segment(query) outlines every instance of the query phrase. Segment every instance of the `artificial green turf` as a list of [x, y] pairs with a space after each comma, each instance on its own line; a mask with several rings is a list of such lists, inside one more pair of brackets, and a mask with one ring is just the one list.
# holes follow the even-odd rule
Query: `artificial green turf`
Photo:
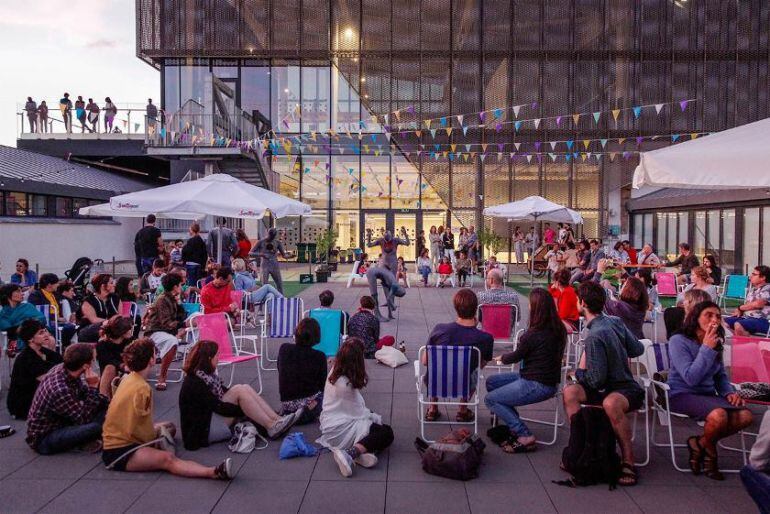
[[298, 295], [313, 284], [304, 284], [297, 281], [284, 281], [283, 283], [284, 295], [288, 297], [294, 297]]

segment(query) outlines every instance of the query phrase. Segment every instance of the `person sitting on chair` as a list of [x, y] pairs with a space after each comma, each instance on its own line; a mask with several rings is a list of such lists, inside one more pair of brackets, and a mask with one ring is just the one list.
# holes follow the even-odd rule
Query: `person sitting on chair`
[[[334, 310], [332, 306], [334, 302], [335, 298], [334, 293], [330, 290], [323, 290], [319, 295], [319, 299], [320, 305], [319, 310]], [[348, 323], [350, 317], [348, 313], [344, 311], [341, 311], [342, 314], [341, 317], [340, 333], [343, 333]]]
[[101, 373], [99, 389], [101, 394], [108, 398], [112, 398], [112, 385], [115, 378], [123, 375], [126, 370], [123, 365], [122, 352], [133, 339], [134, 324], [131, 318], [115, 315], [103, 323], [100, 331], [101, 337], [96, 346], [96, 357]]
[[7, 354], [11, 358], [15, 355], [17, 350], [23, 349], [24, 342], [22, 340], [18, 346], [16, 341], [18, 328], [26, 319], [35, 319], [47, 327], [48, 321], [45, 317], [34, 305], [23, 301], [23, 292], [21, 286], [14, 284], [6, 284], [0, 287], [0, 307], [0, 331], [7, 332], [8, 343]]
[[348, 323], [347, 332], [348, 337], [355, 337], [363, 341], [364, 347], [364, 359], [374, 359], [376, 351], [384, 345], [391, 346], [395, 343], [394, 337], [389, 335], [380, 338], [380, 325], [373, 312], [375, 308], [375, 304], [374, 299], [370, 296], [362, 296], [360, 299], [360, 307], [356, 313], [351, 316]]
[[[429, 252], [427, 248], [423, 248], [422, 251], [418, 257], [416, 265], [418, 273], [420, 274], [423, 280], [423, 285], [426, 286], [428, 285], [428, 278], [431, 272], [432, 266], [431, 260], [429, 256]], [[468, 268], [470, 268], [470, 262], [468, 259]]]
[[571, 331], [577, 330], [579, 323], [578, 301], [576, 293], [569, 281], [570, 277], [570, 272], [566, 269], [561, 269], [555, 273], [553, 282], [549, 288], [551, 295], [555, 301], [560, 319], [564, 322], [565, 326]]
[[186, 313], [179, 300], [181, 293], [182, 278], [176, 274], [167, 274], [163, 278], [164, 293], [157, 298], [154, 304], [150, 306], [144, 316], [143, 322], [144, 328], [144, 336], [155, 342], [161, 362], [160, 370], [155, 388], [159, 391], [164, 391], [167, 387], [166, 381], [168, 370], [176, 355], [176, 350], [180, 340], [185, 336], [185, 325]]
[[165, 261], [159, 258], [153, 261], [151, 271], [143, 275], [140, 280], [140, 294], [155, 293], [162, 282], [162, 278], [166, 273]]
[[522, 334], [515, 351], [502, 355], [496, 359], [498, 365], [507, 365], [522, 361], [521, 373], [500, 373], [491, 375], [486, 379], [487, 393], [485, 400], [487, 407], [507, 425], [510, 432], [510, 437], [500, 445], [505, 453], [521, 453], [536, 450], [536, 438], [519, 416], [516, 407], [541, 402], [556, 395], [558, 385], [561, 381], [561, 365], [567, 338], [566, 328], [560, 319], [551, 295], [544, 288], [534, 288], [530, 294], [530, 314], [528, 330]]
[[396, 278], [397, 282], [402, 282], [406, 287], [408, 278], [407, 277], [407, 268], [403, 257], [398, 257], [397, 264]]
[[466, 251], [460, 251], [458, 255], [455, 259], [455, 273], [457, 277], [458, 281], [458, 287], [466, 287], [467, 278], [470, 273], [471, 263], [470, 258], [469, 260]]
[[233, 301], [230, 294], [233, 289], [232, 282], [232, 269], [228, 267], [221, 267], [215, 273], [215, 278], [204, 286], [201, 291], [201, 303], [206, 314], [220, 313], [223, 312], [234, 317], [238, 314], [241, 306]]
[[250, 272], [246, 271], [246, 265], [243, 259], [238, 258], [233, 260], [233, 268], [234, 274], [233, 283], [235, 290], [240, 290], [245, 292], [248, 296], [249, 303], [252, 305], [259, 305], [264, 303], [272, 298], [282, 298], [285, 296], [269, 283], [260, 286], [256, 284], [256, 280]]
[[448, 279], [451, 277], [453, 269], [450, 261], [449, 257], [445, 256], [440, 259], [440, 262], [437, 268], [437, 272], [439, 275], [439, 287], [444, 288]]
[[690, 246], [687, 242], [683, 242], [678, 245], [678, 249], [680, 250], [680, 254], [674, 261], [666, 261], [665, 265], [671, 267], [680, 266], [680, 270], [677, 274], [677, 284], [685, 284], [689, 282], [691, 270], [695, 267], [699, 265], [699, 260], [692, 251]]
[[101, 324], [106, 320], [119, 313], [119, 300], [115, 294], [115, 282], [111, 274], [97, 274], [91, 281], [94, 293], [87, 295], [78, 312], [78, 342], [98, 342]]
[[480, 305], [493, 304], [507, 304], [516, 306], [518, 312], [520, 306], [519, 295], [514, 290], [505, 288], [503, 281], [503, 274], [501, 270], [497, 269], [492, 269], [487, 274], [485, 280], [487, 289], [478, 292], [478, 302]]
[[746, 296], [746, 301], [735, 309], [731, 316], [724, 319], [725, 324], [739, 336], [748, 336], [752, 334], [767, 334], [770, 329], [770, 267], [761, 265], [755, 267], [749, 277], [751, 289]]
[[603, 315], [606, 296], [604, 289], [598, 284], [589, 281], [582, 284], [578, 290], [579, 310], [586, 320], [589, 333], [584, 342], [585, 349], [576, 373], [577, 383], [567, 386], [564, 390], [563, 400], [567, 418], [571, 419], [580, 409], [582, 404], [602, 407], [610, 420], [622, 451], [622, 465], [619, 485], [629, 486], [637, 484], [637, 474], [634, 462], [631, 426], [626, 414], [642, 407], [645, 395], [641, 386], [635, 381], [628, 364], [629, 358], [638, 357], [644, 352], [644, 347], [619, 318]]
[[[327, 359], [323, 352], [313, 349], [320, 341], [321, 337], [320, 326], [317, 320], [313, 318], [303, 318], [298, 324], [294, 333], [294, 343], [284, 343], [279, 350], [277, 365], [279, 380], [279, 393], [282, 405], [281, 415], [291, 414], [303, 408], [305, 413], [297, 420], [297, 424], [304, 424], [316, 420], [321, 412], [324, 385], [327, 375]], [[379, 330], [379, 323], [375, 320], [376, 324]]]
[[721, 324], [721, 311], [717, 304], [708, 300], [695, 305], [686, 317], [682, 330], [669, 340], [670, 370], [667, 383], [670, 388], [669, 403], [672, 412], [683, 414], [700, 421], [705, 420], [703, 436], [694, 435], [687, 439], [690, 468], [693, 474], [698, 475], [703, 471], [707, 477], [716, 480], [724, 480], [717, 463], [717, 441], [736, 433], [750, 425], [752, 421], [752, 412], [745, 408], [744, 400], [737, 394], [728, 377], [723, 362], [724, 340], [724, 330]]
[[605, 255], [600, 243], [597, 239], [592, 239], [590, 242], [590, 250], [586, 257], [584, 255], [584, 261], [587, 257], [588, 262], [585, 268], [583, 268], [583, 262], [573, 273], [570, 280], [571, 283], [588, 281], [592, 279], [597, 271], [599, 261], [605, 258]]
[[109, 406], [103, 428], [104, 449], [102, 453], [102, 460], [107, 468], [115, 471], [144, 472], [162, 470], [178, 476], [230, 480], [234, 477], [231, 460], [227, 458], [216, 467], [210, 467], [176, 457], [173, 452], [163, 449], [161, 445], [169, 442], [167, 438], [173, 439], [176, 429], [172, 423], [153, 423], [153, 406], [152, 391], [147, 381], [155, 362], [155, 344], [147, 337], [132, 342], [123, 352], [123, 361], [130, 372], [122, 380]]

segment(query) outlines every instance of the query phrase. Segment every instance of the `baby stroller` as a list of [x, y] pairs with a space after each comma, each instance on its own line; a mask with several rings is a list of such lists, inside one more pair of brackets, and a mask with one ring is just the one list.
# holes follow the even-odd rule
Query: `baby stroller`
[[89, 257], [81, 257], [77, 259], [69, 270], [65, 271], [66, 278], [73, 283], [77, 298], [82, 300], [85, 295], [86, 289], [90, 279], [90, 275], [95, 263]]

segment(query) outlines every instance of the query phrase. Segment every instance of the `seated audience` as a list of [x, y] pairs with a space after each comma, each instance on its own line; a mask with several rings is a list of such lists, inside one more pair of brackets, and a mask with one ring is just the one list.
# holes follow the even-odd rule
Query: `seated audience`
[[705, 269], [708, 276], [707, 281], [709, 284], [713, 284], [716, 286], [720, 285], [722, 280], [722, 272], [721, 268], [717, 265], [715, 256], [708, 254], [703, 257], [703, 266]]
[[590, 243], [584, 239], [579, 241], [577, 247], [577, 254], [578, 262], [576, 266], [570, 270], [571, 274], [570, 283], [573, 283], [577, 280], [573, 280], [572, 277], [581, 278], [586, 272], [590, 264], [591, 256], [591, 252]]
[[665, 265], [672, 267], [680, 266], [680, 270], [677, 274], [677, 284], [685, 284], [689, 282], [691, 270], [695, 267], [699, 265], [699, 260], [692, 251], [688, 243], [683, 242], [678, 245], [678, 247], [680, 254], [674, 261], [666, 261]]
[[320, 422], [321, 436], [317, 439], [318, 443], [330, 449], [341, 474], [346, 477], [352, 476], [354, 464], [367, 468], [375, 466], [378, 461], [376, 454], [386, 449], [392, 444], [394, 437], [391, 427], [382, 423], [382, 417], [366, 407], [361, 391], [368, 384], [368, 377], [366, 373], [362, 342], [355, 338], [348, 338], [339, 349], [331, 372], [325, 384]]
[[155, 344], [145, 337], [132, 342], [122, 353], [126, 368], [130, 371], [122, 380], [109, 406], [103, 428], [104, 449], [102, 453], [102, 460], [109, 469], [117, 471], [142, 472], [161, 470], [178, 476], [227, 480], [233, 479], [231, 459], [227, 458], [216, 467], [207, 467], [192, 461], [179, 459], [172, 451], [163, 450], [158, 444], [148, 444], [164, 436], [163, 431], [173, 438], [176, 430], [172, 423], [153, 423], [153, 404], [152, 391], [147, 381], [155, 362]]
[[682, 330], [669, 340], [670, 368], [667, 384], [670, 388], [669, 403], [672, 411], [705, 422], [703, 434], [691, 436], [687, 440], [690, 468], [694, 475], [704, 472], [707, 477], [716, 480], [725, 480], [719, 469], [717, 458], [717, 441], [736, 433], [750, 425], [752, 421], [752, 415], [730, 382], [723, 363], [724, 339], [724, 329], [721, 325], [721, 310], [712, 300], [695, 305], [686, 317]]
[[428, 286], [428, 278], [431, 272], [432, 268], [432, 262], [429, 255], [429, 251], [427, 248], [423, 248], [419, 256], [418, 256], [416, 264], [418, 273], [422, 276], [424, 286]]
[[605, 255], [600, 243], [597, 239], [592, 239], [590, 242], [590, 249], [587, 254], [585, 254], [580, 266], [573, 273], [570, 280], [570, 283], [587, 281], [593, 279], [596, 272], [597, 272], [599, 261], [605, 258]]
[[[334, 293], [330, 290], [324, 290], [319, 294], [320, 310], [336, 310], [332, 308], [335, 298]], [[341, 320], [340, 333], [344, 332], [347, 325], [350, 317], [348, 313], [344, 311], [340, 311], [342, 312]]]
[[176, 239], [172, 244], [172, 246], [169, 252], [169, 260], [171, 264], [175, 263], [179, 263], [183, 262], [182, 259], [182, 249], [185, 243], [180, 239]]
[[236, 258], [233, 262], [233, 269], [234, 273], [233, 284], [235, 290], [241, 290], [248, 294], [250, 304], [255, 305], [262, 304], [274, 298], [282, 298], [284, 297], [276, 288], [269, 284], [257, 285], [256, 280], [252, 274], [246, 270], [245, 261]]
[[547, 273], [548, 271], [547, 279], [550, 283], [552, 275], [564, 266], [564, 254], [561, 249], [561, 247], [558, 243], [554, 243], [550, 246], [550, 250], [546, 253], [545, 258], [547, 262]]
[[635, 271], [634, 276], [642, 281], [647, 291], [649, 300], [649, 310], [652, 310], [658, 307], [660, 303], [656, 287], [655, 288], [656, 282], [652, 274], [651, 268], [640, 268]]
[[397, 271], [396, 276], [397, 282], [403, 282], [404, 285], [407, 285], [407, 279], [408, 281], [407, 272], [407, 267], [403, 257], [398, 257], [397, 262]]
[[77, 321], [77, 313], [80, 307], [80, 305], [77, 300], [73, 283], [69, 281], [64, 281], [57, 286], [56, 295], [62, 310], [62, 316], [65, 322], [74, 323]]
[[94, 354], [93, 346], [85, 343], [74, 343], [64, 351], [63, 364], [58, 364], [47, 373], [40, 382], [28, 414], [26, 441], [33, 450], [42, 455], [47, 455], [65, 452], [80, 447], [92, 451], [98, 451], [101, 447], [102, 425], [109, 400], [98, 392], [99, 377], [92, 369]]
[[455, 260], [455, 273], [457, 277], [458, 281], [458, 287], [466, 287], [467, 278], [470, 273], [471, 269], [471, 262], [468, 256], [466, 251], [460, 251], [458, 255]]
[[[458, 291], [454, 296], [453, 303], [458, 318], [453, 322], [436, 325], [430, 334], [427, 345], [459, 346], [472, 346], [479, 349], [481, 356], [481, 363], [475, 351], [471, 353], [471, 362], [470, 367], [472, 371], [471, 384], [475, 384], [477, 375], [486, 364], [492, 360], [494, 339], [490, 334], [478, 329], [476, 317], [479, 301], [471, 289], [464, 288]], [[460, 406], [455, 419], [459, 422], [466, 422], [473, 421], [475, 415], [465, 406]], [[440, 412], [437, 405], [430, 405], [427, 410], [425, 416], [426, 421], [434, 421], [440, 418]], [[423, 364], [427, 366], [427, 353], [423, 353]], [[487, 275], [500, 274], [499, 270], [493, 270]], [[476, 391], [471, 391], [472, 395]]]
[[756, 441], [752, 447], [748, 464], [741, 470], [740, 475], [745, 488], [760, 510], [760, 514], [767, 514], [770, 510], [770, 410], [766, 410], [763, 417]]
[[660, 258], [656, 255], [652, 246], [650, 243], [645, 243], [641, 251], [637, 256], [637, 264], [639, 265], [656, 266], [661, 264]]
[[358, 261], [353, 268], [357, 270], [357, 274], [361, 276], [365, 276], [368, 269], [368, 253], [362, 253]]
[[10, 276], [10, 283], [20, 286], [25, 291], [32, 288], [36, 285], [38, 280], [35, 272], [29, 269], [29, 263], [27, 259], [21, 258], [16, 261], [16, 272]]
[[623, 264], [627, 264], [630, 262], [630, 258], [623, 245], [623, 241], [619, 241], [615, 243], [613, 249], [609, 253], [608, 258], [617, 263]]
[[611, 316], [616, 316], [622, 320], [625, 325], [637, 339], [644, 339], [643, 325], [649, 306], [649, 299], [646, 288], [641, 280], [635, 277], [630, 277], [625, 282], [620, 292], [618, 300], [608, 298], [605, 302], [604, 313]]
[[115, 282], [110, 274], [97, 274], [91, 281], [93, 292], [84, 299], [77, 316], [79, 326], [78, 331], [78, 342], [97, 342], [99, 338], [99, 331], [102, 323], [106, 320], [119, 313], [119, 301], [115, 293]]
[[321, 341], [320, 326], [314, 318], [302, 318], [296, 328], [294, 334], [294, 343], [284, 343], [279, 350], [277, 366], [279, 382], [279, 391], [281, 402], [281, 415], [291, 414], [303, 408], [305, 413], [297, 420], [297, 424], [304, 424], [316, 420], [320, 414], [322, 405], [324, 384], [327, 374], [327, 361], [324, 353], [312, 348]]
[[230, 292], [232, 291], [232, 270], [228, 267], [221, 267], [215, 273], [215, 278], [204, 286], [201, 291], [201, 303], [206, 314], [210, 314], [223, 312], [234, 317], [240, 310], [240, 305], [232, 301]]
[[724, 319], [725, 324], [739, 336], [747, 336], [753, 334], [759, 334], [766, 335], [770, 326], [770, 267], [761, 265], [754, 268], [749, 277], [751, 288], [746, 297], [745, 302], [734, 310], [731, 316]]
[[56, 291], [59, 283], [59, 279], [55, 274], [49, 273], [41, 274], [37, 289], [31, 291], [28, 297], [28, 302], [36, 306], [47, 305], [49, 306], [50, 317], [56, 319], [61, 332], [62, 347], [65, 348], [70, 344], [72, 338], [75, 334], [77, 329], [76, 325], [63, 317], [61, 306], [56, 296]]
[[678, 302], [676, 306], [666, 308], [663, 312], [664, 322], [667, 339], [670, 340], [672, 336], [681, 330], [686, 316], [689, 312], [696, 304], [707, 301], [711, 301], [710, 295], [705, 291], [698, 289], [692, 289], [685, 293], [681, 302]]
[[440, 258], [440, 262], [437, 268], [437, 272], [439, 275], [439, 287], [444, 287], [447, 281], [451, 276], [453, 271], [451, 263], [449, 257], [444, 257]]
[[122, 358], [123, 351], [133, 338], [134, 324], [130, 318], [115, 315], [103, 323], [100, 330], [101, 336], [96, 345], [96, 357], [101, 374], [99, 388], [100, 393], [108, 398], [112, 398], [112, 383], [115, 378], [122, 376], [125, 371]]
[[566, 249], [563, 253], [563, 266], [569, 270], [573, 270], [579, 266], [580, 262], [577, 249], [574, 241], [568, 241], [566, 244]]
[[[710, 283], [708, 273], [704, 266], [697, 266], [691, 269], [690, 283], [685, 286], [684, 291], [685, 292], [692, 289], [698, 289], [706, 291], [709, 295], [712, 301], [717, 302], [718, 296], [716, 286]], [[683, 292], [678, 294], [677, 299], [679, 302], [683, 297]]]
[[627, 239], [622, 242], [622, 247], [624, 251], [628, 254], [628, 264], [638, 264], [638, 255], [637, 250], [633, 246]]
[[17, 343], [17, 329], [26, 319], [34, 319], [39, 321], [42, 325], [47, 326], [48, 321], [45, 317], [34, 305], [23, 301], [23, 294], [21, 286], [14, 284], [7, 284], [0, 287], [0, 305], [2, 305], [2, 309], [0, 309], [0, 331], [7, 332], [8, 347], [7, 352], [9, 357], [15, 356], [17, 350], [23, 349], [24, 343]]
[[51, 347], [55, 347], [55, 342], [45, 326], [35, 319], [27, 319], [19, 326], [18, 337], [25, 343], [24, 348], [18, 355], [13, 364], [7, 400], [8, 413], [16, 419], [26, 419], [35, 393], [40, 382], [51, 368], [62, 362], [62, 357]]
[[516, 306], [519, 313], [518, 317], [521, 318], [519, 295], [511, 289], [506, 289], [503, 282], [503, 273], [499, 270], [495, 269], [488, 272], [485, 279], [486, 283], [486, 290], [478, 292], [478, 305], [493, 304], [506, 304]]
[[642, 407], [645, 395], [643, 389], [634, 379], [629, 366], [629, 358], [638, 357], [644, 352], [644, 347], [618, 318], [602, 314], [607, 294], [598, 284], [587, 282], [578, 288], [579, 308], [587, 323], [588, 334], [584, 342], [585, 348], [576, 372], [577, 383], [565, 387], [563, 395], [564, 405], [568, 420], [581, 409], [581, 404], [601, 406], [609, 418], [621, 448], [622, 458], [620, 485], [630, 486], [638, 483], [634, 460], [631, 425], [626, 414]]
[[218, 354], [218, 346], [214, 341], [198, 341], [190, 352], [184, 365], [185, 377], [179, 396], [181, 430], [185, 449], [193, 451], [218, 441], [211, 434], [213, 413], [218, 415], [217, 423], [223, 423], [232, 429], [235, 423], [245, 418], [266, 430], [268, 437], [277, 438], [287, 431], [305, 413], [303, 408], [284, 416], [279, 416], [249, 384], [238, 384], [228, 388], [217, 373]]
[[556, 305], [559, 317], [571, 331], [577, 330], [579, 323], [578, 301], [576, 293], [570, 282], [570, 272], [566, 269], [560, 269], [554, 276], [554, 280], [549, 289]]
[[530, 313], [528, 330], [521, 335], [515, 351], [502, 355], [496, 359], [499, 365], [508, 365], [522, 361], [521, 372], [491, 374], [486, 380], [487, 392], [485, 399], [486, 406], [509, 427], [510, 437], [500, 445], [505, 453], [521, 453], [536, 450], [536, 438], [519, 416], [516, 407], [541, 402], [556, 395], [558, 385], [561, 381], [561, 365], [565, 347], [567, 334], [565, 328], [558, 315], [554, 301], [548, 292], [542, 288], [534, 288], [530, 294]]
[[347, 328], [347, 333], [348, 337], [355, 337], [361, 340], [364, 345], [364, 359], [375, 359], [374, 353], [383, 346], [392, 346], [395, 342], [394, 336], [385, 336], [380, 339], [380, 324], [374, 315], [375, 303], [374, 299], [370, 296], [362, 296], [360, 299], [360, 306], [357, 312], [350, 317]]
[[163, 278], [164, 293], [158, 296], [156, 300], [147, 310], [143, 318], [144, 336], [149, 338], [155, 344], [161, 361], [161, 365], [156, 385], [156, 390], [163, 391], [167, 388], [166, 381], [168, 369], [176, 354], [176, 350], [180, 339], [184, 338], [186, 313], [179, 300], [181, 293], [182, 278], [176, 274], [166, 274]]
[[135, 303], [141, 296], [139, 293], [138, 285], [134, 284], [134, 279], [125, 276], [117, 279], [115, 287], [115, 294], [121, 302], [126, 302]]
[[164, 260], [159, 258], [153, 261], [151, 271], [143, 275], [140, 280], [140, 294], [155, 293], [157, 288], [161, 285], [161, 279], [166, 273], [166, 268]]
[[617, 292], [620, 285], [621, 278], [623, 274], [623, 268], [618, 265], [611, 259], [601, 259], [598, 264], [593, 280], [601, 285], [606, 289], [612, 291], [613, 293]]

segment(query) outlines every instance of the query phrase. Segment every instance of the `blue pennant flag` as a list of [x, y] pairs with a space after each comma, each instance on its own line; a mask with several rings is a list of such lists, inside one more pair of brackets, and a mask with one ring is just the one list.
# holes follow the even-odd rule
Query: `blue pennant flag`
[[632, 108], [634, 109], [633, 110], [634, 115], [637, 119], [640, 115], [642, 110], [642, 107], [640, 106], [636, 106]]

